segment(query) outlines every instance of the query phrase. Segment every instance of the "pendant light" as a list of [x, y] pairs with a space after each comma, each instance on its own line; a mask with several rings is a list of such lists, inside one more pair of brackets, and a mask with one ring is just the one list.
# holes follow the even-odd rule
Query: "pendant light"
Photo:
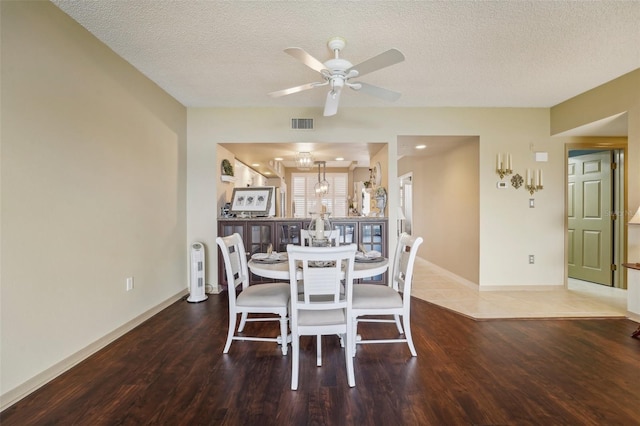
[[[320, 195], [324, 195], [328, 193], [329, 189], [329, 184], [326, 178], [326, 161], [317, 161], [315, 162], [318, 166], [318, 181], [315, 185], [315, 190], [316, 194]], [[324, 169], [322, 181], [321, 178], [321, 165]]]

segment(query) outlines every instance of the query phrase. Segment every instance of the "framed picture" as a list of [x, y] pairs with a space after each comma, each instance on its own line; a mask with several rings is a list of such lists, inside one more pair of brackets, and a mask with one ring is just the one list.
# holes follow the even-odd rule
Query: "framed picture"
[[273, 189], [271, 188], [249, 188], [234, 188], [232, 197], [231, 210], [232, 213], [240, 213], [244, 212], [258, 214], [267, 214], [270, 208]]

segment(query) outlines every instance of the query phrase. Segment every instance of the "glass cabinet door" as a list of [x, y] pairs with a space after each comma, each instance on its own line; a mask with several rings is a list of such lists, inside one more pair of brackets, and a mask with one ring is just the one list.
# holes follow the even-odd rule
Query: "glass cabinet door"
[[244, 239], [244, 223], [240, 222], [241, 223], [235, 222], [219, 222], [219, 227], [218, 236], [223, 237], [231, 235], [234, 233], [238, 233]]
[[340, 233], [339, 242], [340, 245], [346, 245], [350, 244], [357, 243], [356, 236], [356, 223], [338, 222], [333, 222], [333, 228], [339, 230]]
[[360, 242], [364, 248], [368, 251], [374, 250], [378, 251], [384, 255], [387, 250], [384, 250], [385, 242], [384, 234], [385, 228], [384, 223], [374, 222], [365, 222], [360, 224]]
[[273, 243], [273, 223], [257, 222], [251, 222], [247, 224], [247, 231], [246, 248], [248, 251], [250, 256], [256, 253], [266, 253], [268, 249], [269, 245]]
[[276, 228], [277, 248], [275, 247], [273, 248], [279, 252], [286, 252], [288, 244], [301, 245], [301, 240], [300, 231], [302, 228], [302, 222], [276, 222]]
[[[386, 222], [361, 222], [359, 225], [359, 244], [367, 251], [375, 250], [381, 253], [383, 256], [388, 257], [386, 246]], [[361, 279], [359, 282], [375, 284], [382, 284], [386, 283], [386, 279], [387, 273], [380, 275]]]

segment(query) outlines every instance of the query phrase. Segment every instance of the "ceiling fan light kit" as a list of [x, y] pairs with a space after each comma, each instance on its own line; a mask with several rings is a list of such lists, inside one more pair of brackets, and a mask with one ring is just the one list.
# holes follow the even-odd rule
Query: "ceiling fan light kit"
[[271, 97], [279, 97], [323, 86], [330, 86], [324, 109], [324, 116], [331, 116], [336, 114], [342, 89], [346, 86], [356, 91], [361, 91], [365, 93], [391, 102], [400, 98], [400, 93], [365, 83], [350, 80], [377, 70], [399, 63], [405, 59], [403, 54], [396, 49], [390, 49], [355, 66], [347, 60], [340, 57], [340, 53], [346, 44], [345, 38], [335, 37], [329, 40], [327, 44], [335, 56], [323, 63], [318, 60], [301, 48], [294, 47], [285, 49], [285, 52], [297, 59], [307, 66], [321, 74], [324, 81], [310, 83], [269, 93]]

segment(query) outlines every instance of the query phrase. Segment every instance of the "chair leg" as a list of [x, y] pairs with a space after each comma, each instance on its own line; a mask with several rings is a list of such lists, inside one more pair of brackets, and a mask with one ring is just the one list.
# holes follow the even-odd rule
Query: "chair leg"
[[243, 312], [241, 316], [241, 319], [240, 324], [238, 330], [238, 332], [242, 332], [246, 324], [247, 318], [248, 318], [248, 314], [247, 312]]
[[357, 344], [357, 326], [358, 322], [357, 317], [354, 317], [351, 322], [352, 332], [351, 336], [353, 337], [349, 340], [349, 344], [351, 347], [351, 355], [353, 358], [356, 354]]
[[292, 335], [292, 365], [291, 388], [293, 390], [297, 390], [298, 388], [299, 359], [299, 336], [295, 335]]
[[400, 318], [400, 316], [398, 315], [394, 315], [395, 323], [399, 334], [403, 334], [404, 333]]
[[[353, 359], [353, 355], [350, 350], [352, 346], [351, 340], [354, 340], [354, 334], [348, 335], [351, 333], [347, 329], [346, 339], [346, 343], [344, 351], [345, 352], [345, 356], [347, 375], [348, 383], [349, 387], [355, 387], [355, 379]], [[349, 325], [346, 326], [350, 329]]]
[[287, 335], [287, 324], [288, 320], [286, 316], [285, 315], [281, 315], [280, 323], [281, 333], [281, 338], [282, 342], [281, 345], [282, 353], [283, 355], [287, 355], [288, 350]]
[[417, 354], [412, 338], [412, 337], [409, 318], [402, 316], [403, 320], [405, 333], [405, 337], [410, 350], [412, 356], [416, 358]]
[[234, 312], [230, 312], [229, 315], [229, 323], [228, 334], [224, 349], [223, 348], [223, 353], [228, 353], [230, 347], [232, 342], [235, 331], [236, 324], [237, 318], [237, 314]]
[[321, 339], [321, 335], [317, 335], [317, 340], [316, 347], [317, 351], [316, 358], [316, 364], [319, 368], [322, 364], [322, 354]]

